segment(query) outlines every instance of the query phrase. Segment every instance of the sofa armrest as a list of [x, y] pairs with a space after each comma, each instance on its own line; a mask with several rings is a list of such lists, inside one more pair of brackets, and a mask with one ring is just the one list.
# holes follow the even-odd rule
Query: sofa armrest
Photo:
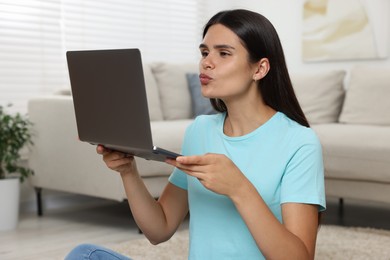
[[29, 158], [29, 165], [36, 172], [31, 180], [34, 187], [44, 188], [87, 195], [118, 200], [123, 200], [124, 196], [122, 184], [119, 176], [105, 167], [100, 157], [96, 154], [94, 146], [85, 143], [78, 140], [77, 130], [72, 99], [70, 96], [47, 96], [49, 97], [35, 98], [30, 100], [28, 105], [29, 117], [33, 124], [33, 144]]
[[[34, 187], [44, 188], [116, 200], [122, 200], [126, 198], [121, 179], [119, 174], [108, 169], [100, 156], [96, 154], [96, 146], [79, 141], [73, 104], [72, 96], [55, 95], [31, 99], [28, 105], [29, 117], [33, 124], [33, 144], [29, 158], [29, 165], [36, 173], [31, 179]], [[151, 125], [154, 141], [163, 148], [179, 152], [186, 127], [190, 124], [193, 120], [178, 120], [176, 121], [152, 121]], [[159, 197], [174, 167], [167, 164], [136, 158], [138, 170], [152, 196]]]

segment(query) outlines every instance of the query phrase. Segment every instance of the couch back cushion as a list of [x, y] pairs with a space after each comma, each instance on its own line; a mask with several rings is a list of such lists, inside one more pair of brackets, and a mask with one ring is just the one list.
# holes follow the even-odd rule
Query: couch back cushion
[[310, 73], [292, 73], [291, 76], [292, 83], [297, 97], [304, 112], [310, 124], [319, 124], [337, 122], [342, 107], [344, 95], [344, 83], [345, 71], [339, 70]]
[[151, 64], [151, 66], [157, 85], [159, 93], [162, 112], [164, 120], [168, 120], [187, 119], [192, 118], [191, 98], [186, 77], [187, 73], [198, 73], [198, 65], [194, 63], [184, 64], [155, 63]]
[[163, 115], [161, 109], [161, 104], [157, 84], [152, 72], [151, 67], [148, 65], [144, 64], [143, 67], [144, 76], [146, 88], [147, 97], [149, 112], [149, 116], [151, 121], [156, 121], [163, 120]]
[[389, 99], [390, 95], [390, 69], [362, 67], [356, 67], [351, 70], [350, 79], [343, 108], [340, 117], [340, 122], [344, 123], [355, 124], [390, 125], [390, 103]]

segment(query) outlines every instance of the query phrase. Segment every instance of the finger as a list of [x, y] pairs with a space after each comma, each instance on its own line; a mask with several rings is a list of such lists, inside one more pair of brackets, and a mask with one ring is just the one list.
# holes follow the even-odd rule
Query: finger
[[111, 151], [111, 150], [107, 148], [100, 144], [98, 145], [97, 145], [96, 149], [97, 153], [103, 155], [107, 153], [110, 153]]
[[132, 163], [134, 159], [133, 157], [125, 157], [120, 159], [108, 161], [107, 164], [108, 167], [113, 170], [116, 170], [121, 167]]
[[105, 150], [103, 146], [101, 145], [97, 145], [96, 150], [97, 153], [99, 154], [103, 154]]
[[177, 168], [185, 173], [190, 176], [200, 179], [204, 179], [207, 173], [204, 171], [198, 166], [176, 165]]
[[199, 172], [204, 173], [207, 169], [207, 165], [197, 164], [183, 164], [176, 161], [175, 164], [176, 167], [184, 171]]
[[207, 160], [205, 160], [205, 156], [180, 156], [176, 158], [176, 161], [182, 165], [202, 165], [207, 164]]
[[115, 152], [111, 153], [113, 154], [113, 159], [116, 160], [121, 160], [126, 158], [130, 158], [131, 156], [125, 153], [119, 152]]
[[109, 161], [113, 161], [120, 160], [127, 157], [128, 156], [124, 153], [113, 151], [115, 152], [109, 151], [108, 152], [104, 152], [103, 155], [103, 160], [107, 162]]
[[[195, 170], [197, 169], [193, 167], [195, 166], [190, 165], [186, 165], [178, 163], [176, 160], [172, 159], [166, 159], [165, 161], [166, 163], [171, 165], [179, 169], [185, 173], [191, 176], [198, 177], [200, 173]], [[199, 171], [199, 167], [198, 165], [198, 169]]]
[[165, 163], [169, 164], [176, 167], [176, 160], [174, 159], [167, 158], [165, 161]]

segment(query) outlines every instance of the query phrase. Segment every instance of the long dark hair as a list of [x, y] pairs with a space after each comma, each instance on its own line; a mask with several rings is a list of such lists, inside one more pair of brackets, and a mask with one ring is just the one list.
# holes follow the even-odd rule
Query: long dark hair
[[[249, 54], [249, 61], [253, 63], [257, 62], [263, 58], [268, 58], [270, 65], [270, 70], [267, 75], [258, 82], [258, 85], [265, 103], [277, 111], [283, 112], [286, 116], [304, 126], [310, 126], [300, 106], [295, 94], [288, 71], [281, 42], [275, 29], [268, 19], [260, 14], [247, 10], [239, 9], [220, 12], [213, 16], [204, 27], [203, 34], [203, 39], [211, 25], [221, 24], [233, 31], [240, 39]], [[216, 110], [224, 113], [227, 109], [223, 101], [219, 99], [210, 99], [211, 103]]]

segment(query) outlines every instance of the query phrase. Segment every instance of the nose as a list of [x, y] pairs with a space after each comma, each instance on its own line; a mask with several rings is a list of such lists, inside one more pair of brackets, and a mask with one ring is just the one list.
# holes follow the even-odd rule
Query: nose
[[210, 55], [206, 55], [208, 56], [202, 58], [201, 61], [201, 67], [206, 70], [209, 69], [213, 69], [214, 67], [214, 63], [213, 63], [211, 58]]

